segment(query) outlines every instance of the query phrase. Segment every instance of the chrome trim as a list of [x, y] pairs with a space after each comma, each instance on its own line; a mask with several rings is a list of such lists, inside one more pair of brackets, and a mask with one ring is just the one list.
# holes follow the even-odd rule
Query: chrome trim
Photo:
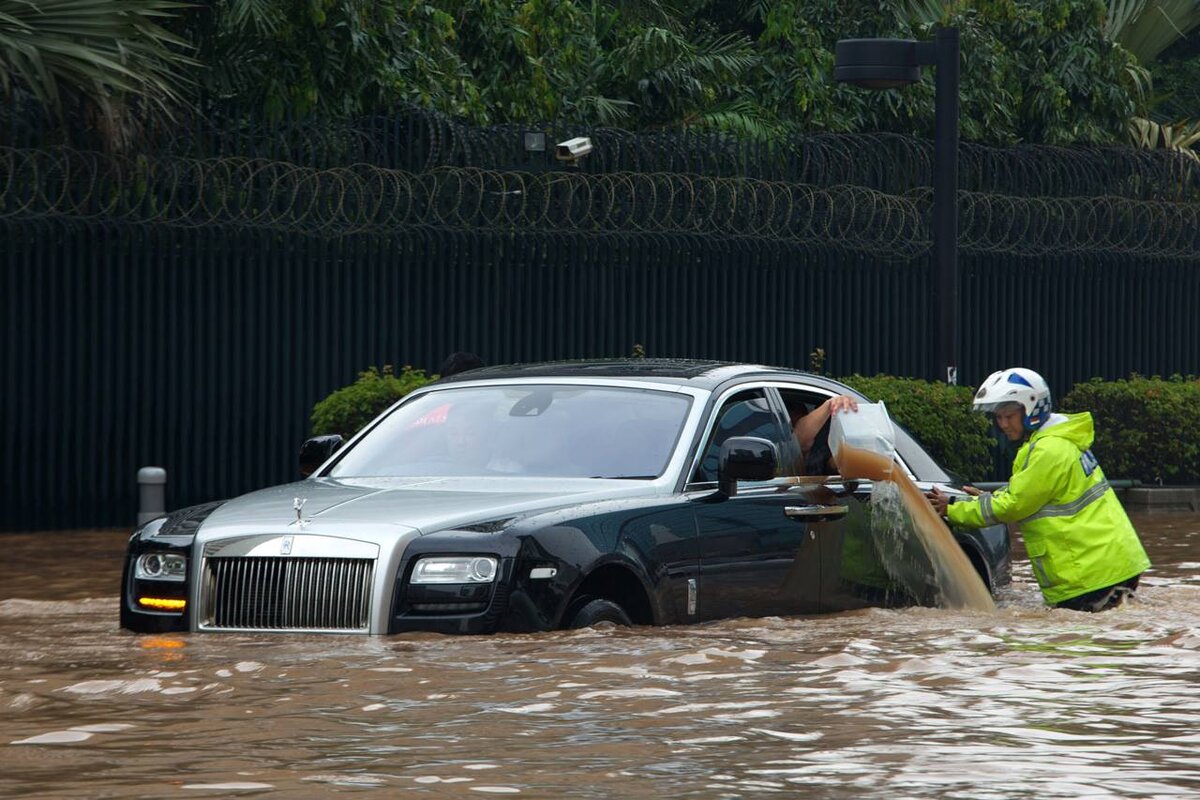
[[[194, 608], [197, 631], [235, 631], [258, 630], [297, 632], [364, 633], [376, 630], [372, 614], [376, 606], [375, 587], [380, 547], [370, 542], [328, 535], [290, 534], [259, 534], [212, 540], [202, 544]], [[290, 540], [290, 554], [283, 554], [285, 541]]]
[[281, 555], [287, 538], [291, 540], [289, 558], [328, 558], [377, 559], [380, 550], [376, 544], [359, 540], [316, 534], [290, 534], [259, 534], [212, 540], [203, 545], [202, 558], [225, 557], [272, 557]]
[[309, 631], [358, 633], [369, 631], [374, 564], [372, 559], [272, 557], [234, 557], [206, 558], [201, 576], [199, 619], [199, 630], [234, 630]]
[[811, 518], [822, 519], [830, 519], [844, 516], [849, 512], [849, 507], [845, 505], [806, 505], [804, 506], [785, 506], [784, 511], [785, 515], [794, 519], [807, 519]]

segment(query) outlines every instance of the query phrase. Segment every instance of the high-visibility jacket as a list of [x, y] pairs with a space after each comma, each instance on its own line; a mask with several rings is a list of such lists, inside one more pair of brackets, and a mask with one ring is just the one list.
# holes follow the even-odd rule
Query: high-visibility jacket
[[1018, 524], [1038, 582], [1046, 602], [1052, 606], [1076, 596], [1117, 584], [1140, 574], [1151, 565], [1136, 532], [1090, 449], [1095, 436], [1092, 415], [1087, 412], [1069, 415], [1055, 414], [1018, 450], [1007, 489], [950, 504], [946, 516], [951, 522], [976, 528], [1001, 522]]

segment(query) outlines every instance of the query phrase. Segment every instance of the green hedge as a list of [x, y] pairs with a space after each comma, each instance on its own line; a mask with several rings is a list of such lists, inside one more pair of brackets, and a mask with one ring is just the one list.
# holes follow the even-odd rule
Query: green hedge
[[890, 416], [916, 438], [944, 468], [965, 480], [1005, 479], [1007, 475], [996, 477], [996, 457], [992, 451], [996, 440], [991, 434], [989, 423], [983, 415], [971, 411], [972, 388], [914, 379], [879, 375], [871, 377], [853, 375], [839, 380], [875, 401], [885, 403]]
[[338, 390], [316, 404], [311, 417], [312, 435], [339, 434], [347, 439], [399, 399], [414, 390], [436, 379], [439, 376], [427, 376], [423, 370], [415, 370], [406, 364], [398, 375], [394, 374], [392, 365], [385, 365], [381, 370], [373, 366], [360, 373], [355, 383]]
[[1200, 380], [1194, 377], [1148, 378], [1135, 375], [1126, 380], [1106, 381], [1096, 379], [1076, 385], [1055, 407], [1063, 412], [1090, 410], [1095, 420], [1096, 438], [1093, 450], [1107, 476], [1114, 478], [1136, 479], [1146, 483], [1183, 484], [1200, 484]]

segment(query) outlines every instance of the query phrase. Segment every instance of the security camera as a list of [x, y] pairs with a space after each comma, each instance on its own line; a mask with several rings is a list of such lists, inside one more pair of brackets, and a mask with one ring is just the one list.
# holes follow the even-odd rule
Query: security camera
[[573, 161], [585, 157], [592, 151], [593, 147], [591, 139], [587, 137], [578, 137], [556, 144], [555, 155], [556, 159], [563, 161]]

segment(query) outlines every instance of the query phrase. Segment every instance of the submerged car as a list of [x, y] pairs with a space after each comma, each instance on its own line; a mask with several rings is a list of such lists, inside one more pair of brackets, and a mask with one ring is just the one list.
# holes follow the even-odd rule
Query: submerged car
[[[857, 393], [825, 377], [787, 369], [721, 362], [636, 359], [485, 367], [435, 382], [407, 395], [343, 445], [339, 436], [311, 439], [301, 449], [301, 481], [175, 512], [143, 525], [130, 538], [122, 585], [121, 626], [134, 631], [395, 633], [409, 631], [480, 633], [585, 627], [605, 620], [621, 624], [679, 624], [743, 616], [804, 615], [870, 606], [936, 603], [938, 591], [926, 558], [880, 521], [870, 482], [804, 474], [800, 450], [790, 429], [789, 409], [814, 408], [832, 395]], [[991, 591], [1009, 581], [1009, 538], [1003, 526], [953, 531], [954, 538]], [[897, 425], [897, 462], [920, 487], [960, 485]]]

